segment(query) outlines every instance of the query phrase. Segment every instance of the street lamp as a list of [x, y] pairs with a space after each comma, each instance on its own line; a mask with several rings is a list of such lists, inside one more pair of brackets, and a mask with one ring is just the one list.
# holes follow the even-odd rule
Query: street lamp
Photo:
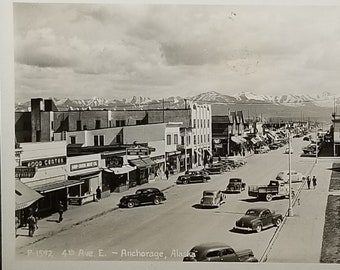
[[291, 217], [293, 216], [292, 199], [292, 188], [291, 181], [291, 135], [289, 130], [288, 133], [288, 144], [289, 162], [289, 203], [288, 212], [288, 216]]

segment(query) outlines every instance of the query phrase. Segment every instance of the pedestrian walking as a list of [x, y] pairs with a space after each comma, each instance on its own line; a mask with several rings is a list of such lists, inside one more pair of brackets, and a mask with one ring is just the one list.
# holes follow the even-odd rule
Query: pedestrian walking
[[36, 207], [33, 213], [33, 215], [35, 219], [35, 224], [37, 230], [38, 228], [38, 224], [39, 214], [38, 207]]
[[96, 194], [97, 200], [100, 200], [101, 198], [101, 189], [99, 185], [96, 190]]
[[307, 176], [307, 185], [308, 189], [310, 189], [311, 181], [310, 176]]
[[32, 213], [31, 213], [27, 219], [28, 224], [29, 228], [29, 236], [32, 237], [33, 237], [36, 227], [36, 220]]
[[60, 200], [57, 206], [57, 210], [59, 214], [59, 218], [58, 222], [60, 223], [63, 219], [64, 206], [63, 205], [61, 201]]
[[18, 236], [17, 231], [20, 225], [20, 222], [18, 217], [16, 215], [15, 218], [15, 237], [17, 237]]
[[314, 190], [316, 188], [317, 184], [317, 180], [315, 176], [313, 176], [312, 181]]
[[169, 171], [167, 170], [165, 172], [166, 178], [168, 181], [169, 175]]

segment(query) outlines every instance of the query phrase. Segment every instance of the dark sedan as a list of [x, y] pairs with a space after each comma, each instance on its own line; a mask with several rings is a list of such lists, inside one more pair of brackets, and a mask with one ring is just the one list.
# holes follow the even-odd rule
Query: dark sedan
[[265, 229], [270, 227], [277, 226], [277, 227], [281, 225], [283, 218], [281, 214], [275, 214], [275, 212], [271, 212], [269, 209], [265, 208], [253, 208], [248, 210], [242, 218], [236, 221], [236, 225], [233, 229], [239, 230], [252, 231], [261, 232], [262, 229]]
[[139, 205], [146, 204], [153, 204], [157, 205], [166, 200], [166, 198], [164, 194], [159, 189], [155, 188], [146, 188], [142, 189], [138, 189], [135, 194], [125, 196], [121, 198], [119, 205], [119, 207], [125, 207], [132, 208]]
[[185, 174], [180, 176], [179, 176], [176, 182], [176, 184], [184, 184], [202, 182], [206, 182], [211, 179], [210, 176], [203, 172], [195, 171], [190, 171]]

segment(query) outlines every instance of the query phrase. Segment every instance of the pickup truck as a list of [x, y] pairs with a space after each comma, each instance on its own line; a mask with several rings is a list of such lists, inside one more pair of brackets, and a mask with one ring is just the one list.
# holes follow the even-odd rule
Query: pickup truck
[[256, 197], [261, 200], [271, 201], [274, 197], [279, 197], [284, 198], [288, 196], [289, 194], [289, 188], [288, 184], [284, 183], [284, 181], [278, 180], [271, 180], [269, 184], [270, 185], [264, 186], [266, 185], [252, 185], [248, 187], [248, 195], [252, 197]]
[[236, 251], [231, 247], [223, 243], [215, 242], [211, 242], [197, 245], [189, 251], [188, 256], [184, 257], [183, 261], [186, 262], [258, 262], [251, 249], [247, 249]]

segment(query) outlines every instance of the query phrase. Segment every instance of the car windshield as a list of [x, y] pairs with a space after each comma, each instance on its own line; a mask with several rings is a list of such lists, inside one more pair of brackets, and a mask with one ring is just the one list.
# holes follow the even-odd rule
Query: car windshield
[[260, 212], [259, 210], [253, 209], [249, 209], [246, 213], [246, 215], [255, 216], [259, 216]]
[[204, 194], [202, 195], [207, 196], [214, 196], [214, 193], [208, 192], [204, 192]]
[[232, 183], [236, 183], [241, 182], [241, 179], [230, 179], [229, 182]]

